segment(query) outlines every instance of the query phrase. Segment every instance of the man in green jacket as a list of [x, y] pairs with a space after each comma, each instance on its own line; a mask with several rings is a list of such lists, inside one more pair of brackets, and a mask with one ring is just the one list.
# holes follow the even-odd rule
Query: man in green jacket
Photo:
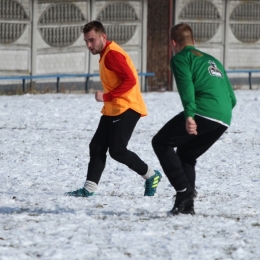
[[224, 133], [231, 123], [232, 111], [236, 103], [236, 99], [231, 85], [222, 64], [215, 58], [195, 48], [192, 29], [188, 24], [182, 23], [174, 26], [171, 30], [171, 42], [174, 55], [171, 60], [170, 64], [182, 103], [184, 111], [177, 115], [164, 125], [154, 137], [152, 141], [153, 148], [167, 177], [177, 193], [174, 205], [171, 212], [174, 216], [179, 213], [188, 214], [195, 214], [194, 207], [194, 199], [197, 193], [195, 189], [195, 167], [197, 158], [209, 149], [220, 137]]

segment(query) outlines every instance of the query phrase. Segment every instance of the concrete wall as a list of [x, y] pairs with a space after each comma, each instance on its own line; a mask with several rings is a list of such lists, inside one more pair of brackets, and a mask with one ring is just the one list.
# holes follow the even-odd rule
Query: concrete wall
[[[15, 75], [37, 75], [63, 73], [98, 73], [98, 65], [99, 55], [92, 56], [86, 48], [81, 30], [82, 26], [88, 22], [95, 19], [101, 21], [105, 26], [109, 39], [117, 41], [129, 54], [132, 58], [138, 72], [146, 72], [147, 4], [147, 0], [118, 1], [82, 0], [69, 1], [55, 0], [12, 0], [0, 2], [0, 9], [10, 11], [0, 11], [0, 25], [3, 29], [0, 33], [0, 76]], [[5, 81], [0, 81], [0, 84], [15, 84], [15, 82]], [[72, 81], [64, 79], [63, 81], [67, 82]], [[98, 77], [93, 81], [99, 81]], [[78, 81], [84, 81], [84, 79], [78, 79]]]
[[[223, 62], [227, 70], [240, 69], [260, 69], [260, 0], [171, 0], [167, 1], [145, 0], [113, 0], [107, 1], [93, 0], [10, 0], [0, 2], [0, 76], [15, 75], [35, 75], [53, 73], [98, 73], [98, 56], [90, 55], [86, 48], [80, 28], [89, 21], [95, 19], [100, 19], [108, 30], [108, 37], [119, 42], [122, 47], [130, 54], [139, 72], [146, 72], [147, 68], [155, 72], [157, 80], [152, 79], [148, 80], [154, 83], [152, 90], [163, 89], [165, 84], [169, 84], [169, 57], [167, 32], [171, 25], [167, 26], [167, 20], [175, 24], [181, 22], [188, 22], [194, 27], [196, 43], [198, 48], [211, 54]], [[248, 74], [229, 74], [237, 88], [248, 88]], [[260, 86], [259, 74], [252, 74], [252, 81], [255, 88]], [[17, 81], [13, 82], [0, 80], [0, 84], [10, 84], [17, 85]], [[99, 86], [99, 79], [97, 78], [91, 81], [92, 86]], [[75, 80], [64, 79], [61, 81], [67, 83], [66, 88]], [[147, 19], [148, 5], [151, 12], [149, 27]], [[84, 88], [84, 79], [77, 79]], [[47, 85], [46, 90], [56, 85], [53, 79], [53, 86]], [[173, 13], [173, 20], [168, 14]], [[167, 11], [171, 5], [172, 10]], [[41, 83], [51, 82], [46, 80]], [[74, 84], [73, 89], [78, 87]]]

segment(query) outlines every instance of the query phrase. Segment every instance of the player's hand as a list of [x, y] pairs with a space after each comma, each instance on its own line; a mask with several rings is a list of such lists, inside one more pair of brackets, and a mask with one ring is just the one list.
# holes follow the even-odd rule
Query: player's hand
[[104, 102], [103, 96], [103, 92], [102, 91], [98, 91], [95, 93], [95, 97], [96, 101], [100, 102]]
[[192, 117], [188, 117], [186, 120], [186, 129], [189, 134], [193, 135], [197, 135], [197, 126], [195, 121]]

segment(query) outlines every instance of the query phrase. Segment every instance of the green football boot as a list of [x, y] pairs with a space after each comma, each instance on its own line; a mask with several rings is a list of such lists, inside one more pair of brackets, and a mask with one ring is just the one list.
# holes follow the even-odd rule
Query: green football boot
[[95, 194], [94, 192], [90, 192], [83, 187], [83, 188], [70, 192], [65, 193], [66, 196], [83, 197], [89, 197], [94, 195]]
[[144, 196], [154, 196], [154, 195], [156, 192], [157, 187], [162, 177], [161, 173], [159, 171], [155, 170], [154, 169], [155, 174], [145, 181], [145, 186], [144, 184], [145, 189]]

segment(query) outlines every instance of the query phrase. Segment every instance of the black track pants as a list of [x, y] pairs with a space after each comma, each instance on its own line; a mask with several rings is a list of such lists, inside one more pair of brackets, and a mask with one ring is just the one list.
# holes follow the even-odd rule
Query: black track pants
[[[165, 173], [173, 187], [177, 190], [181, 190], [187, 187], [187, 183], [190, 183], [191, 187], [195, 187], [195, 167], [197, 158], [209, 149], [219, 138], [226, 130], [226, 126], [200, 116], [195, 116], [194, 119], [197, 125], [197, 135], [190, 135], [186, 130], [186, 122], [183, 111], [182, 112], [166, 123], [152, 139], [152, 145], [155, 152]], [[177, 148], [175, 152], [175, 148]]]
[[87, 179], [94, 182], [98, 184], [99, 182], [106, 163], [106, 154], [109, 148], [109, 153], [111, 157], [117, 161], [126, 165], [131, 169], [140, 175], [144, 175], [147, 173], [148, 167], [135, 153], [127, 149], [127, 146], [132, 134], [135, 127], [137, 123], [140, 118], [140, 114], [130, 109], [117, 116], [108, 116], [102, 115], [98, 127], [91, 141], [89, 146], [90, 152], [90, 158], [87, 175]]

